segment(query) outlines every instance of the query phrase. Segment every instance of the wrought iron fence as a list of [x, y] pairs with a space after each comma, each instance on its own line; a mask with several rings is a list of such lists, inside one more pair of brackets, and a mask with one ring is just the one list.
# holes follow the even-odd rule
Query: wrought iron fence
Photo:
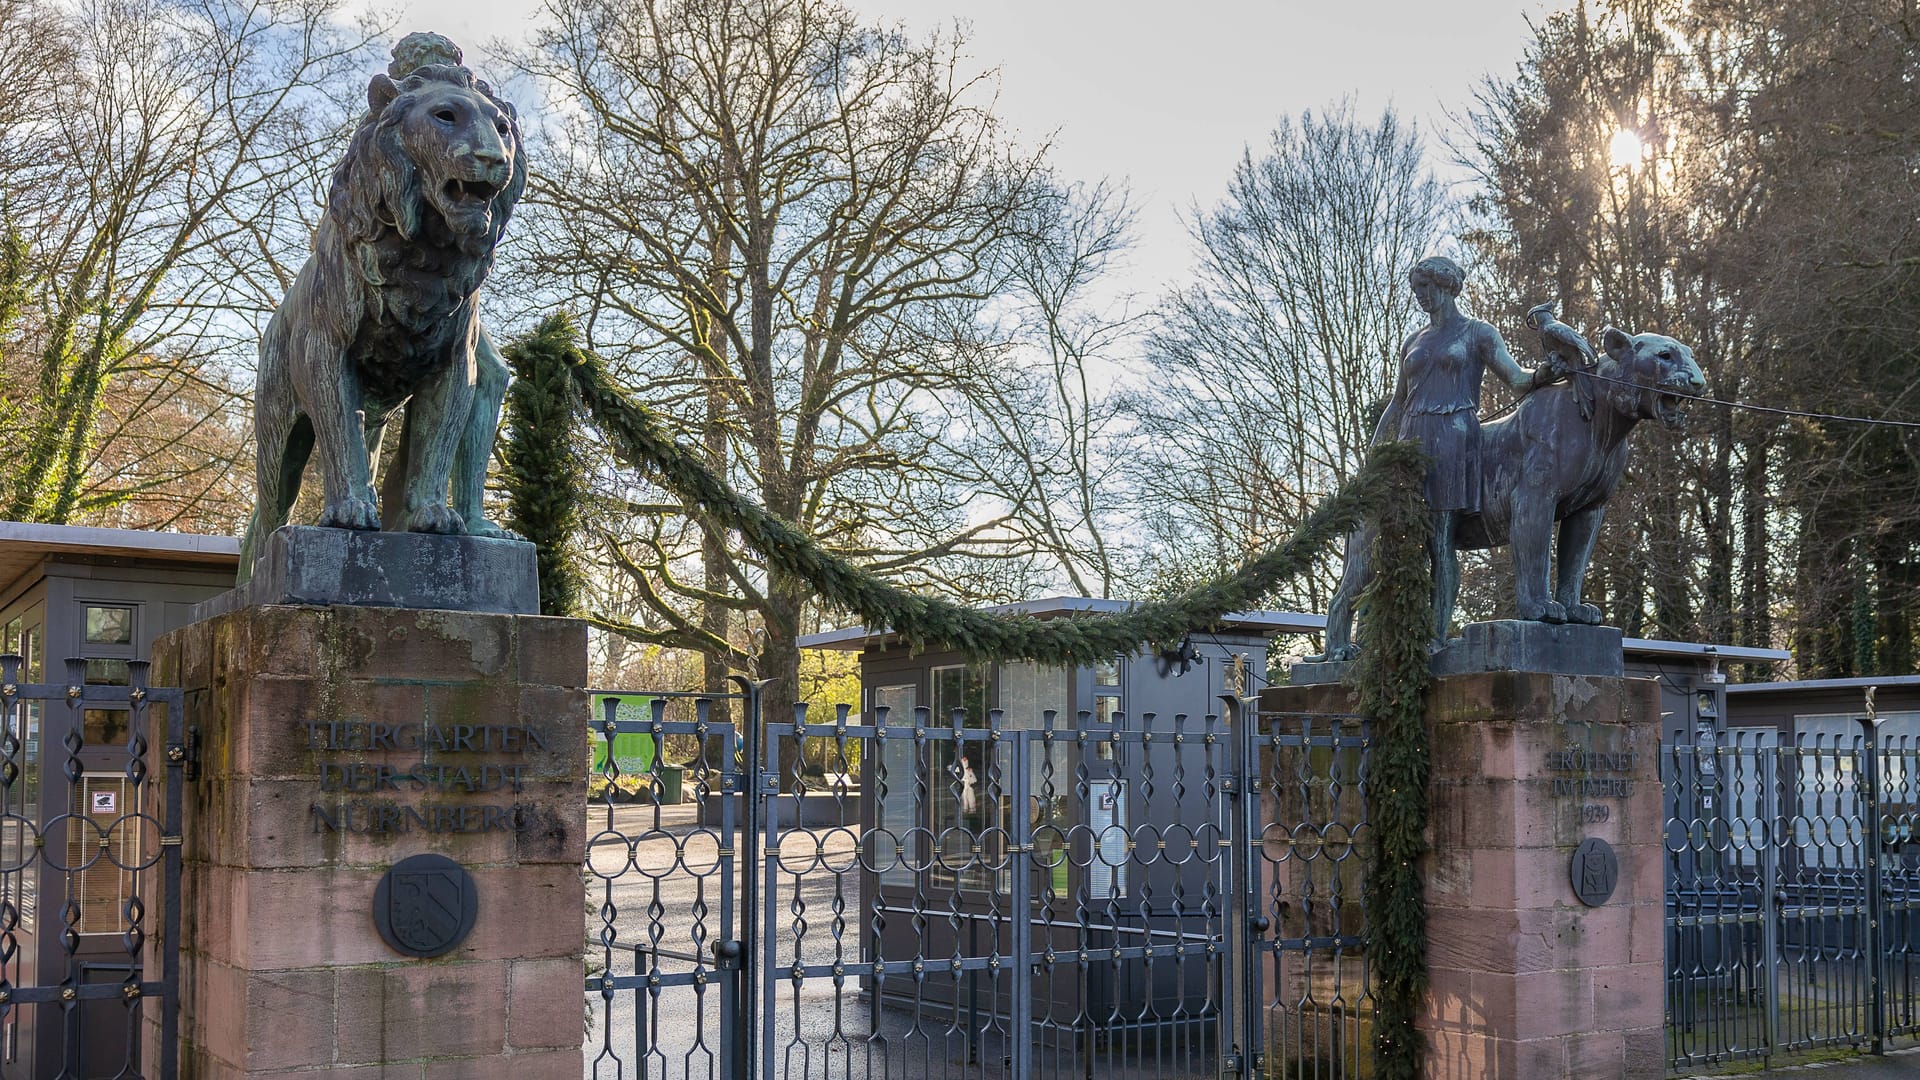
[[[0, 1078], [175, 1077], [177, 1069], [182, 783], [187, 757], [180, 690], [147, 686], [148, 664], [136, 660], [103, 675], [117, 685], [90, 685], [88, 660], [68, 659], [63, 683], [46, 682], [17, 655], [0, 655]], [[158, 756], [149, 741], [149, 713], [156, 705], [164, 710], [167, 738]]]
[[1675, 1069], [1838, 1045], [1884, 1047], [1888, 1039], [1920, 1032], [1920, 760], [1920, 740], [1877, 737], [1860, 727], [1852, 732], [1812, 732], [1785, 741], [1772, 732], [1737, 732], [1714, 746], [1673, 746], [1663, 753], [1668, 901], [1666, 941], [1669, 1061]]
[[[1368, 736], [1356, 717], [1259, 716], [1242, 700], [1220, 716], [1042, 717], [1025, 726], [998, 712], [836, 714], [760, 723], [759, 688], [742, 683], [733, 695], [610, 694], [597, 718], [591, 875], [588, 1076], [603, 1077], [1189, 1077], [1223, 1075], [1354, 1077], [1368, 1075], [1372, 1011], [1360, 887]], [[664, 751], [675, 739], [688, 762], [677, 804]]]

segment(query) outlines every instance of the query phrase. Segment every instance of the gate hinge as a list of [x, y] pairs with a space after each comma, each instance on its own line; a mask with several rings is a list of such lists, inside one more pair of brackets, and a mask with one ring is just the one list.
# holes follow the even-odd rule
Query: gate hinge
[[170, 765], [181, 766], [183, 779], [190, 781], [197, 779], [199, 774], [200, 754], [200, 728], [196, 725], [187, 727], [183, 742], [168, 742], [165, 747], [166, 759]]
[[1243, 1061], [1239, 1054], [1227, 1054], [1222, 1056], [1221, 1063], [1221, 1071], [1225, 1074], [1239, 1075], [1244, 1073]]

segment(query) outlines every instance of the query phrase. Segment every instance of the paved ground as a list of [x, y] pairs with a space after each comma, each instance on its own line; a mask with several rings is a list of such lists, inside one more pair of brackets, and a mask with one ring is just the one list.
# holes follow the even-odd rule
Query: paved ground
[[[1844, 1060], [1739, 1074], [1782, 1078], [1780, 1080], [1917, 1080], [1920, 1076], [1920, 1047], [1909, 1047], [1880, 1056], [1864, 1055]], [[1704, 1078], [1715, 1076], [1711, 1073], [1694, 1073], [1687, 1076]]]

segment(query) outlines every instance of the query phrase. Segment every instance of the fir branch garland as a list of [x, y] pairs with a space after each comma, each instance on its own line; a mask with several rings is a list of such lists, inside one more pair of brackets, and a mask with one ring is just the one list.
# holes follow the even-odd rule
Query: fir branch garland
[[1339, 491], [1321, 502], [1292, 537], [1221, 575], [1170, 599], [1141, 603], [1121, 615], [1051, 620], [985, 613], [893, 586], [867, 570], [827, 552], [798, 529], [735, 491], [696, 455], [683, 450], [651, 414], [612, 383], [600, 358], [575, 350], [570, 370], [581, 404], [619, 459], [650, 473], [702, 515], [736, 532], [768, 561], [812, 584], [824, 601], [855, 614], [869, 626], [889, 630], [916, 648], [936, 643], [976, 658], [1027, 659], [1050, 664], [1085, 664], [1154, 643], [1173, 643], [1196, 629], [1211, 627], [1230, 612], [1250, 609], [1278, 585], [1306, 571], [1329, 544], [1379, 512], [1393, 490], [1417, 491], [1424, 475], [1424, 456], [1408, 443], [1376, 447], [1359, 473]]
[[1374, 1043], [1375, 1076], [1382, 1080], [1419, 1080], [1424, 1042], [1415, 1025], [1427, 991], [1424, 891], [1418, 864], [1425, 851], [1430, 765], [1424, 718], [1432, 626], [1431, 567], [1427, 549], [1432, 519], [1419, 489], [1401, 489], [1398, 496], [1384, 501], [1372, 553], [1375, 577], [1360, 602], [1366, 627], [1353, 677], [1361, 712], [1372, 720], [1369, 791], [1371, 847], [1366, 890], [1378, 1012]]
[[[1122, 615], [1050, 620], [987, 614], [893, 587], [863, 568], [824, 551], [807, 535], [735, 491], [609, 379], [602, 360], [578, 346], [570, 323], [550, 318], [531, 339], [508, 351], [524, 387], [514, 398], [516, 422], [529, 426], [524, 440], [508, 449], [517, 528], [542, 544], [543, 604], [547, 595], [548, 549], [560, 550], [577, 514], [582, 477], [556, 409], [571, 407], [571, 395], [599, 429], [617, 458], [651, 474], [695, 511], [740, 535], [769, 561], [811, 583], [825, 600], [918, 646], [936, 643], [978, 657], [1080, 665], [1209, 627], [1229, 612], [1251, 608], [1278, 584], [1305, 571], [1328, 544], [1370, 520], [1379, 522], [1371, 560], [1377, 574], [1362, 601], [1363, 646], [1353, 677], [1362, 708], [1374, 724], [1370, 775], [1371, 835], [1367, 890], [1379, 1010], [1374, 1047], [1376, 1074], [1383, 1080], [1419, 1080], [1422, 1040], [1415, 1026], [1427, 988], [1424, 896], [1418, 863], [1424, 853], [1429, 769], [1424, 717], [1432, 613], [1427, 540], [1432, 528], [1423, 493], [1427, 457], [1412, 443], [1378, 445], [1353, 479], [1318, 505], [1294, 536], [1214, 579], [1166, 600], [1140, 604]], [[556, 568], [555, 593], [571, 602], [571, 575]]]
[[503, 454], [508, 495], [508, 527], [536, 545], [541, 612], [548, 615], [568, 615], [576, 609], [579, 577], [573, 562], [572, 537], [578, 526], [585, 470], [574, 448], [574, 410], [567, 371], [570, 359], [578, 350], [577, 331], [569, 317], [559, 314], [546, 317], [532, 333], [515, 341], [502, 352], [515, 377], [509, 389]]

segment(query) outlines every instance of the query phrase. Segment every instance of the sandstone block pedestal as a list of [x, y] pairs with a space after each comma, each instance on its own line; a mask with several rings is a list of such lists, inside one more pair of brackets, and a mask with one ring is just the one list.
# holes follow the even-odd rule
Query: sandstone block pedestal
[[[1662, 797], [1657, 774], [1660, 697], [1652, 680], [1508, 671], [1437, 676], [1429, 690], [1427, 728], [1431, 751], [1430, 852], [1424, 863], [1430, 988], [1424, 1020], [1428, 1080], [1535, 1080], [1546, 1077], [1603, 1080], [1656, 1080], [1664, 1076]], [[1263, 711], [1351, 711], [1351, 692], [1338, 684], [1273, 688], [1260, 698]]]
[[[306, 1076], [574, 1080], [581, 1070], [586, 740], [586, 631], [579, 621], [528, 616], [362, 607], [253, 606], [219, 614], [156, 643], [157, 680], [186, 690], [186, 724], [199, 729], [199, 777], [186, 786], [181, 995], [182, 1075], [203, 1078]], [[385, 893], [389, 936], [418, 942], [450, 934], [463, 899], [475, 905], [470, 933], [436, 957], [408, 956], [388, 943], [376, 922], [376, 891], [393, 864], [417, 854], [442, 854], [462, 866], [469, 878], [399, 876]]]

